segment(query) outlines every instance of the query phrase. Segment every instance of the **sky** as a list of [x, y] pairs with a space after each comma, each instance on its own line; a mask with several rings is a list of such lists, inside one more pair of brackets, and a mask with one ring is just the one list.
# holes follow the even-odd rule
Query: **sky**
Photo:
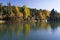
[[11, 2], [12, 5], [22, 6], [25, 5], [30, 8], [34, 8], [41, 9], [45, 9], [52, 10], [53, 8], [59, 12], [60, 12], [60, 0], [0, 0], [0, 3], [3, 3], [3, 5], [7, 5], [8, 2]]

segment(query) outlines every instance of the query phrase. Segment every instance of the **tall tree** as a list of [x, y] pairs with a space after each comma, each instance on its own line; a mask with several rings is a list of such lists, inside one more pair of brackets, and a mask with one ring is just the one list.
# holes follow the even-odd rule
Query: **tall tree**
[[2, 3], [0, 3], [0, 15], [2, 12]]
[[44, 13], [46, 17], [49, 17], [50, 15], [49, 11], [47, 10], [43, 10]]
[[44, 12], [40, 10], [38, 14], [39, 14], [39, 19], [42, 20], [46, 19], [46, 17], [44, 13], [42, 13]]
[[0, 19], [2, 19], [2, 3], [0, 3]]
[[19, 11], [19, 10], [18, 6], [15, 6], [15, 8], [14, 12], [17, 17], [19, 17], [23, 16], [23, 13]]
[[52, 9], [50, 15], [50, 20], [54, 21], [58, 21], [56, 20], [60, 19], [59, 15], [60, 15], [56, 10]]
[[10, 2], [6, 4], [8, 5], [7, 8], [8, 15], [9, 17], [12, 11], [11, 3]]
[[28, 19], [30, 15], [30, 11], [26, 6], [26, 5], [23, 6], [23, 10], [24, 18], [27, 19]]

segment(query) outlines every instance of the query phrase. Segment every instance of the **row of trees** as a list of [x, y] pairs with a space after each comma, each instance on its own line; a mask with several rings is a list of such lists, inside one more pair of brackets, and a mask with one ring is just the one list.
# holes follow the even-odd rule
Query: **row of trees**
[[[0, 16], [2, 14], [2, 16], [3, 18], [2, 19], [13, 19], [15, 20], [19, 18], [21, 20], [21, 19], [24, 19], [24, 20], [30, 20], [30, 19], [34, 19], [34, 20], [46, 20], [47, 19], [47, 20], [53, 20], [54, 22], [55, 20], [60, 20], [60, 14], [56, 11], [53, 9], [50, 11], [45, 9], [45, 10], [42, 10], [42, 9], [38, 10], [35, 8], [35, 9], [31, 9], [31, 8], [29, 8], [25, 5], [23, 7], [18, 7], [18, 6], [11, 6], [11, 3], [8, 3], [7, 6], [2, 6], [2, 3], [0, 3]], [[0, 18], [1, 19], [1, 18]]]

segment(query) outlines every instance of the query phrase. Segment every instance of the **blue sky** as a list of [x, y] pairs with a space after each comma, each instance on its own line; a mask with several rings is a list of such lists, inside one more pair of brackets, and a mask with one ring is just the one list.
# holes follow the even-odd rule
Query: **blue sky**
[[0, 3], [3, 3], [3, 5], [7, 5], [8, 2], [11, 2], [12, 5], [22, 6], [25, 5], [30, 8], [34, 8], [41, 9], [45, 9], [52, 10], [53, 8], [59, 12], [60, 12], [60, 0], [0, 0]]

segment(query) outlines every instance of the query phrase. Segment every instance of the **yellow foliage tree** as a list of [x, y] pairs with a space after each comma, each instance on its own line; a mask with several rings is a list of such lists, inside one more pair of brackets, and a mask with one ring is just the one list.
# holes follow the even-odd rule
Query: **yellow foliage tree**
[[14, 17], [16, 15], [12, 12], [11, 11], [10, 17]]
[[20, 11], [17, 15], [17, 16], [22, 17], [23, 17], [23, 13], [21, 12]]
[[23, 7], [24, 16], [25, 18], [29, 18], [30, 14], [30, 11], [26, 6], [25, 4]]
[[39, 18], [40, 20], [44, 20], [46, 18], [44, 13], [41, 11], [39, 11]]
[[48, 16], [49, 18], [50, 14], [48, 10], [44, 10], [44, 13], [47, 18]]
[[23, 17], [23, 13], [19, 11], [19, 9], [17, 5], [15, 8], [15, 12], [16, 16], [21, 17]]

